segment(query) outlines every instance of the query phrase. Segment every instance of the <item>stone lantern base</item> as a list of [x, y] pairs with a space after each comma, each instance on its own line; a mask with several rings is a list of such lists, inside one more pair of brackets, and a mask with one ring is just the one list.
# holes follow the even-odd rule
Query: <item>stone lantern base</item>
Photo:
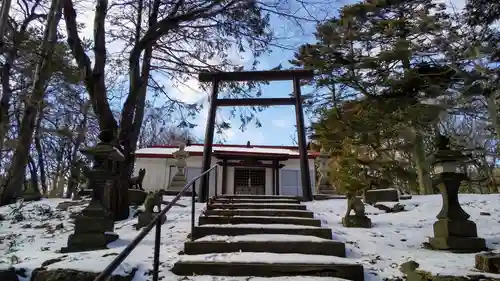
[[366, 216], [349, 215], [342, 218], [342, 224], [344, 227], [348, 227], [367, 228], [371, 228], [372, 224], [371, 219]]
[[177, 172], [172, 179], [170, 184], [168, 188], [168, 191], [172, 191], [179, 192], [184, 188], [187, 183], [187, 179], [183, 172]]
[[323, 195], [334, 195], [336, 194], [336, 190], [329, 184], [319, 184], [317, 187], [317, 193]]
[[92, 251], [92, 250], [107, 249], [107, 244], [118, 239], [118, 234], [113, 233], [114, 223], [112, 216], [99, 202], [91, 202], [88, 207], [83, 210], [81, 214], [75, 217], [75, 232], [68, 237], [68, 246], [60, 250], [64, 253], [69, 252]]
[[485, 239], [477, 237], [477, 228], [475, 222], [468, 220], [462, 220], [440, 219], [433, 224], [434, 233], [434, 237], [429, 238], [429, 244], [432, 249], [439, 250], [446, 250], [454, 252], [467, 253], [473, 253], [482, 251], [486, 249]]

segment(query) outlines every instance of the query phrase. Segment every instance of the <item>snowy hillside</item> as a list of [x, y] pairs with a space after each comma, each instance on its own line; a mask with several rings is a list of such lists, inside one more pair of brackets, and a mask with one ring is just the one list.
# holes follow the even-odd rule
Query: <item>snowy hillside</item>
[[[367, 205], [367, 213], [373, 223], [373, 228], [369, 229], [344, 228], [340, 222], [346, 210], [346, 200], [331, 200], [306, 203], [309, 210], [315, 212], [317, 218], [322, 220], [323, 225], [332, 229], [335, 240], [345, 241], [347, 247], [347, 257], [357, 261], [361, 261], [365, 269], [365, 280], [373, 281], [402, 276], [398, 266], [402, 263], [411, 260], [418, 262], [421, 269], [435, 273], [450, 275], [465, 275], [477, 273], [474, 269], [474, 254], [454, 254], [423, 249], [421, 245], [432, 233], [432, 226], [441, 207], [441, 198], [438, 194], [431, 196], [415, 196], [410, 200], [400, 201], [407, 211], [390, 214]], [[0, 248], [0, 268], [12, 265], [18, 269], [26, 269], [25, 275], [20, 280], [29, 280], [30, 271], [39, 267], [49, 259], [53, 262], [48, 269], [67, 268], [95, 272], [102, 270], [138, 233], [133, 226], [137, 221], [136, 217], [116, 223], [115, 230], [120, 235], [120, 239], [110, 244], [111, 249], [91, 252], [62, 254], [56, 252], [62, 247], [66, 246], [68, 235], [72, 233], [73, 226], [68, 220], [71, 213], [80, 210], [83, 206], [70, 208], [65, 211], [56, 210], [56, 206], [66, 200], [58, 199], [47, 199], [38, 202], [25, 204], [20, 211], [13, 205], [0, 208]], [[190, 208], [174, 207], [167, 215], [167, 222], [162, 226], [161, 267], [160, 275], [164, 276], [163, 281], [180, 280], [248, 280], [248, 278], [198, 276], [184, 278], [173, 274], [168, 270], [176, 261], [190, 230]], [[471, 215], [471, 219], [477, 223], [479, 236], [486, 239], [488, 247], [500, 251], [500, 211], [500, 195], [460, 195], [460, 201], [464, 209]], [[154, 237], [153, 230], [116, 272], [122, 274], [138, 268], [133, 281], [148, 280], [148, 273], [152, 268]], [[332, 278], [294, 277], [284, 277], [271, 280], [332, 280]], [[190, 198], [184, 198], [179, 203], [190, 206]], [[197, 217], [205, 205], [197, 204]], [[250, 278], [254, 281], [267, 278]], [[172, 199], [165, 196], [165, 200]]]

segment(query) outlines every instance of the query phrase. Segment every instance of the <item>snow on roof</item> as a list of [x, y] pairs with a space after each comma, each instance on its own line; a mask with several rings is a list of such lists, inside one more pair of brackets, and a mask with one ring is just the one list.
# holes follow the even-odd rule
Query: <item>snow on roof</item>
[[[242, 154], [240, 153], [257, 154], [277, 154], [288, 155], [295, 159], [300, 155], [297, 146], [271, 146], [255, 145], [251, 146], [241, 145], [230, 145], [214, 144], [211, 152], [225, 152]], [[178, 150], [178, 146], [155, 146], [148, 148], [144, 148], [136, 150], [136, 157], [141, 158], [161, 158], [161, 156], [171, 156], [174, 152]], [[185, 151], [190, 152], [194, 156], [198, 156], [203, 154], [204, 144], [192, 144], [185, 147]], [[316, 157], [318, 152], [308, 151], [309, 157]]]

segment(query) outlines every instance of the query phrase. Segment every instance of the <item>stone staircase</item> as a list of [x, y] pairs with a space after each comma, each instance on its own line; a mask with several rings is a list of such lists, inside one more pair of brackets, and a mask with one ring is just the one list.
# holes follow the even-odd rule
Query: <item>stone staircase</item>
[[171, 269], [174, 274], [187, 276], [198, 275], [233, 276], [248, 276], [269, 277], [302, 275], [307, 276], [318, 276], [337, 277], [357, 281], [364, 281], [363, 266], [345, 258], [345, 247], [344, 243], [332, 240], [332, 233], [330, 228], [321, 228], [321, 221], [314, 218], [314, 214], [306, 210], [306, 206], [302, 205], [297, 197], [245, 195], [230, 195], [213, 198], [209, 203], [204, 213], [199, 217], [199, 226], [196, 226], [191, 234], [196, 239], [185, 243], [184, 251], [179, 260]]

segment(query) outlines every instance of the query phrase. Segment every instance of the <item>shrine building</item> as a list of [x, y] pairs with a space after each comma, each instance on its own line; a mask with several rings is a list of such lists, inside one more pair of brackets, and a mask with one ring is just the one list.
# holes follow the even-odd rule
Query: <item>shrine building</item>
[[[216, 169], [210, 172], [209, 189], [209, 195], [214, 196], [217, 187], [217, 195], [226, 194], [286, 195], [302, 196], [301, 176], [298, 146], [277, 146], [251, 145], [245, 145], [213, 144], [211, 165], [217, 165]], [[169, 190], [170, 181], [177, 171], [176, 162], [173, 154], [180, 148], [177, 146], [154, 146], [154, 147], [138, 149], [136, 153], [135, 170], [137, 171], [142, 168], [146, 168], [146, 175], [143, 181], [143, 187], [146, 191]], [[189, 144], [185, 149], [189, 154], [185, 171], [187, 182], [200, 174], [202, 170], [202, 164], [204, 144]], [[315, 170], [314, 159], [320, 154], [309, 150], [308, 155], [309, 167], [311, 178], [311, 190], [315, 194]], [[199, 190], [200, 179], [196, 183], [197, 190]]]

